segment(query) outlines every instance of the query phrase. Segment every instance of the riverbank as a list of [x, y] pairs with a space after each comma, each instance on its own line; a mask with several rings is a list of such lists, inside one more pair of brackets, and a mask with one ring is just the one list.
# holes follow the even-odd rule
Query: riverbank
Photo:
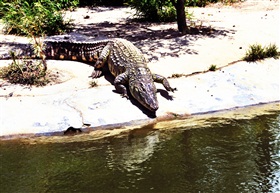
[[[269, 59], [253, 63], [249, 63], [242, 61], [237, 62], [245, 53], [245, 48], [257, 42], [263, 45], [274, 43], [279, 46], [279, 10], [272, 6], [271, 8], [257, 6], [257, 11], [246, 4], [242, 7], [212, 7], [200, 9], [193, 9], [194, 13], [205, 23], [209, 24], [214, 30], [213, 34], [207, 35], [200, 34], [181, 36], [175, 33], [176, 24], [161, 25], [147, 24], [149, 31], [138, 33], [135, 28], [125, 29], [126, 8], [101, 11], [91, 10], [87, 12], [90, 18], [95, 18], [96, 14], [107, 16], [116, 16], [111, 21], [101, 20], [110, 24], [105, 27], [100, 21], [90, 20], [81, 20], [83, 15], [78, 15], [76, 32], [89, 35], [90, 30], [96, 29], [99, 22], [99, 33], [107, 37], [112, 36], [118, 31], [123, 32], [121, 37], [131, 40], [138, 47], [142, 50], [150, 61], [149, 66], [153, 72], [169, 77], [175, 74], [183, 74], [187, 76], [169, 79], [172, 86], [177, 87], [178, 91], [168, 94], [161, 85], [157, 84], [159, 107], [155, 117], [144, 110], [133, 101], [125, 99], [113, 91], [115, 87], [103, 77], [97, 80], [98, 87], [89, 88], [89, 84], [92, 67], [82, 63], [69, 61], [48, 61], [48, 66], [50, 70], [61, 75], [61, 79], [59, 83], [43, 87], [27, 87], [19, 85], [10, 85], [1, 80], [0, 99], [0, 137], [15, 136], [13, 137], [55, 134], [62, 135], [69, 127], [80, 128], [85, 132], [107, 129], [108, 133], [112, 129], [124, 126], [136, 127], [156, 123], [168, 119], [176, 119], [198, 114], [204, 114], [244, 107], [258, 104], [279, 102], [280, 100], [279, 60]], [[2, 41], [22, 41], [13, 36], [1, 35]], [[218, 70], [211, 72], [204, 72], [212, 65], [216, 65]], [[10, 61], [0, 61], [0, 66], [5, 66]], [[78, 9], [76, 13], [84, 14], [83, 9]], [[154, 34], [155, 38], [150, 37], [146, 34]], [[166, 31], [172, 34], [168, 39]], [[166, 36], [160, 36], [160, 32], [166, 34]], [[276, 103], [276, 110], [280, 106]], [[146, 38], [141, 39], [139, 34]], [[141, 25], [138, 32], [142, 30]]]
[[[111, 91], [115, 88], [111, 85], [106, 85], [93, 88], [81, 87], [82, 82], [87, 81], [79, 81], [78, 74], [84, 77], [89, 67], [87, 66], [83, 69], [79, 64], [74, 63], [71, 65], [75, 70], [75, 65], [80, 71], [84, 70], [84, 73], [73, 73], [76, 77], [62, 83], [47, 87], [30, 89], [21, 87], [17, 87], [12, 86], [1, 91], [1, 96], [6, 96], [0, 98], [1, 106], [1, 127], [0, 136], [22, 135], [31, 136], [38, 134], [50, 134], [52, 133], [61, 134], [70, 127], [81, 128], [86, 132], [94, 130], [105, 129], [113, 129], [122, 126], [133, 126], [151, 124], [167, 119], [173, 119], [187, 117], [190, 115], [210, 113], [223, 110], [243, 107], [253, 105], [280, 101], [279, 72], [279, 60], [268, 59], [264, 61], [255, 63], [239, 62], [233, 65], [228, 66], [214, 72], [208, 72], [182, 78], [170, 79], [170, 83], [176, 86], [178, 90], [172, 94], [168, 94], [163, 90], [162, 86], [157, 84], [159, 91], [158, 96], [159, 108], [156, 114], [156, 118], [149, 118], [149, 115], [140, 107], [136, 106], [129, 100], [123, 98], [118, 94]], [[60, 64], [55, 64], [55, 68], [59, 68]], [[14, 93], [10, 97], [9, 93]]]

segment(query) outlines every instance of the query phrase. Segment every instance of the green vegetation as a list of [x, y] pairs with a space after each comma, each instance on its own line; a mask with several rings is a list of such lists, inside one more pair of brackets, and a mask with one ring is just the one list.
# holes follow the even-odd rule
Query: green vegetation
[[43, 49], [43, 44], [40, 37], [62, 33], [70, 27], [70, 21], [64, 21], [62, 9], [67, 8], [72, 8], [78, 5], [78, 0], [70, 1], [72, 0], [30, 0], [26, 1], [22, 0], [12, 0], [14, 1], [5, 0], [0, 2], [0, 16], [5, 26], [6, 33], [25, 35], [32, 39], [33, 48], [35, 53], [41, 60], [36, 62], [28, 60], [16, 60], [16, 56], [12, 53], [13, 62], [8, 66], [0, 69], [0, 77], [8, 80], [9, 82], [23, 84], [41, 86], [45, 85], [49, 82], [46, 76], [47, 72], [47, 66]]
[[146, 21], [158, 22], [161, 21], [165, 22], [168, 21], [175, 21], [176, 19], [176, 10], [175, 8], [170, 1], [166, 0], [127, 0], [126, 3], [129, 6], [135, 9], [136, 9], [136, 16]]
[[35, 62], [31, 60], [17, 60], [17, 58], [14, 52], [10, 52], [10, 54], [13, 60], [13, 62], [9, 65], [5, 67], [1, 67], [0, 70], [0, 78], [6, 79], [7, 80], [12, 83], [17, 84], [23, 84], [39, 86], [43, 86], [49, 83], [49, 82], [46, 76], [47, 72], [47, 64], [45, 59], [45, 55], [43, 51], [43, 45], [39, 38], [38, 38], [34, 36], [33, 38], [34, 42], [33, 45], [34, 53], [41, 59]]
[[31, 1], [16, 0], [12, 1], [0, 1], [0, 14], [2, 18], [5, 28], [6, 33], [10, 33], [31, 36], [39, 36], [59, 34], [63, 32], [70, 27], [70, 21], [64, 21], [63, 18], [62, 8], [76, 6], [78, 2], [77, 1], [59, 0], [51, 1], [53, 0], [39, 0]]
[[217, 66], [213, 64], [209, 67], [209, 71], [216, 71], [217, 67]]
[[49, 83], [49, 81], [47, 77], [46, 76], [46, 71], [44, 68], [44, 66], [41, 61], [34, 62], [29, 60], [16, 60], [15, 55], [11, 53], [13, 60], [11, 64], [7, 66], [0, 68], [0, 78], [6, 79], [7, 80], [11, 83], [18, 84], [30, 85], [43, 86]]
[[252, 44], [254, 45], [250, 45], [248, 50], [247, 50], [245, 55], [242, 59], [248, 62], [253, 62], [255, 61], [273, 57], [273, 58], [278, 59], [280, 55], [280, 51], [279, 53], [278, 48], [275, 44], [271, 44], [267, 46], [263, 47], [262, 45], [258, 44]]
[[[137, 10], [136, 15], [136, 16], [146, 21], [159, 22], [163, 22], [176, 21], [177, 15], [175, 6], [178, 1], [174, 0], [125, 0], [125, 4]], [[207, 4], [221, 2], [227, 4], [239, 2], [243, 1], [241, 0], [186, 0], [185, 3], [185, 7], [195, 6], [202, 7], [206, 6]], [[190, 16], [186, 10], [186, 14], [190, 17]]]
[[279, 53], [278, 48], [276, 45], [277, 44], [272, 44], [268, 45], [265, 49], [265, 55], [267, 58], [272, 57], [275, 59], [278, 59], [280, 55], [280, 51]]

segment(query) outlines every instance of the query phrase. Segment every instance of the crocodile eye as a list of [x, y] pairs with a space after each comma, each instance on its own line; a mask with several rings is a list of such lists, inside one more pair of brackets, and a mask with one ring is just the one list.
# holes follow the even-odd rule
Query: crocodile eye
[[136, 87], [134, 88], [136, 92], [139, 92], [139, 89]]
[[137, 69], [138, 73], [138, 74], [145, 75], [147, 74], [147, 70], [144, 68], [139, 68]]

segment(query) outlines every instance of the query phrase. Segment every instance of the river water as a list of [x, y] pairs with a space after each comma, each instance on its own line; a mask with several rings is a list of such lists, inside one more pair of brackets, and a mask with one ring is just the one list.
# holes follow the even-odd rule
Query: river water
[[86, 192], [109, 193], [118, 192], [122, 193], [129, 192], [147, 193], [152, 192], [161, 193], [210, 192], [236, 193], [245, 192], [280, 192], [280, 111], [267, 115], [261, 115], [248, 120], [232, 120], [226, 123], [193, 129], [180, 128], [165, 130], [157, 130], [150, 128], [141, 129], [132, 135], [116, 138], [109, 138], [101, 140], [90, 140], [82, 142], [52, 143], [28, 143], [17, 140], [0, 141], [0, 192], [6, 193], [13, 192], [31, 193], [56, 192]]

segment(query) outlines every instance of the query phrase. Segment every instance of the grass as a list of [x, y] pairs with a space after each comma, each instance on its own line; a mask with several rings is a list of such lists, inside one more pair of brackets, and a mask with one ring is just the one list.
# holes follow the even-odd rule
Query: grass
[[98, 85], [96, 81], [92, 80], [89, 82], [90, 88], [97, 87]]
[[280, 51], [279, 53], [278, 48], [275, 44], [271, 44], [267, 46], [263, 46], [257, 43], [256, 44], [250, 45], [248, 50], [247, 50], [243, 59], [244, 60], [248, 62], [253, 62], [259, 60], [261, 60], [267, 58], [271, 58], [278, 59], [280, 55]]
[[217, 66], [213, 64], [209, 67], [209, 71], [216, 71], [217, 67]]
[[270, 44], [270, 45], [266, 47], [265, 52], [266, 57], [273, 57], [274, 59], [278, 59], [280, 55], [280, 51], [279, 53], [278, 48], [275, 44]]

